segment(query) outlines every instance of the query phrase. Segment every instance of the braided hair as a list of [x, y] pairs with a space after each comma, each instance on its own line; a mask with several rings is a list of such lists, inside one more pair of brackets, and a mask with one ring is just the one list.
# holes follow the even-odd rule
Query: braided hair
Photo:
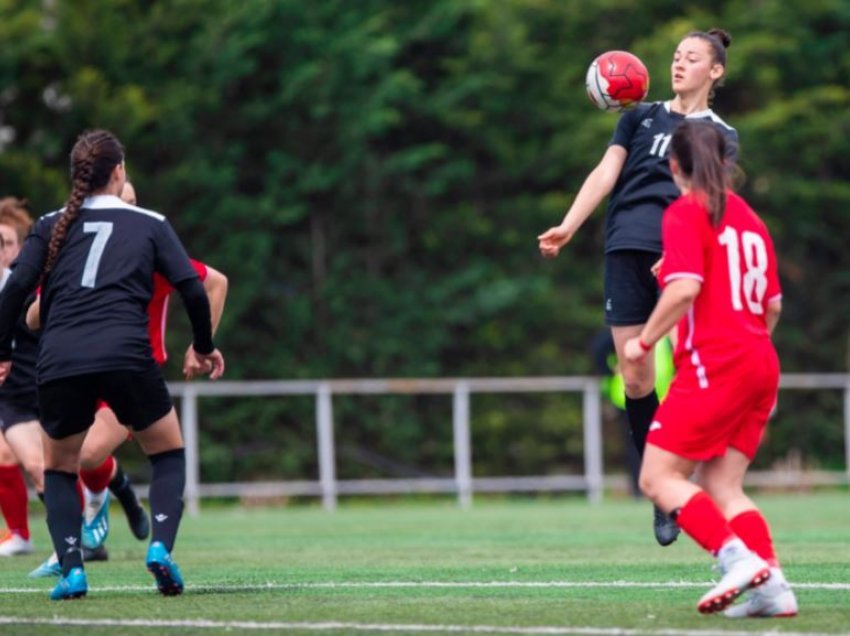
[[124, 149], [116, 137], [106, 130], [90, 130], [82, 133], [78, 138], [70, 155], [71, 192], [66, 202], [64, 209], [52, 230], [48, 247], [48, 253], [42, 276], [46, 277], [54, 267], [60, 250], [64, 243], [70, 226], [79, 216], [84, 198], [108, 185], [113, 169], [124, 160]]

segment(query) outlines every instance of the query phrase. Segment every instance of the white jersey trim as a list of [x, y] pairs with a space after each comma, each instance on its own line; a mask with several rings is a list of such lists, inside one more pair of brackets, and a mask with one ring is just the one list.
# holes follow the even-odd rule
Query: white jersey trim
[[693, 346], [694, 330], [695, 326], [694, 315], [694, 310], [692, 306], [686, 314], [688, 325], [688, 334], [684, 346], [686, 351], [690, 352], [690, 360], [696, 374], [700, 389], [707, 389], [709, 385], [706, 369], [702, 362], [698, 352]]
[[689, 279], [696, 280], [702, 283], [704, 280], [703, 276], [695, 273], [689, 272], [675, 272], [668, 275], [664, 278], [664, 282], [667, 283], [674, 280], [681, 279]]
[[86, 198], [81, 207], [88, 209], [124, 209], [146, 215], [160, 221], [165, 221], [165, 216], [156, 212], [128, 204], [115, 195], [95, 195]]
[[[714, 122], [726, 128], [726, 129], [734, 131], [736, 129], [728, 124], [711, 109], [710, 108], [684, 115], [686, 119], [688, 118], [692, 119], [701, 118], [709, 118]], [[671, 112], [671, 101], [664, 101], [664, 109], [669, 113]]]

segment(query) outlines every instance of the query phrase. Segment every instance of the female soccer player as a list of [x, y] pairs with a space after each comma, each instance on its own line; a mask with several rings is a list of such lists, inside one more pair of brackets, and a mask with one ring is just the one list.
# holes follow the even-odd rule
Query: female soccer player
[[[770, 337], [781, 312], [781, 293], [773, 244], [765, 225], [744, 200], [728, 189], [728, 174], [725, 164], [726, 140], [712, 124], [693, 121], [681, 125], [671, 138], [671, 171], [683, 194], [666, 210], [663, 221], [663, 259], [659, 276], [664, 291], [642, 332], [625, 343], [624, 354], [629, 361], [642, 360], [658, 340], [677, 324], [679, 336], [675, 359], [676, 376], [650, 427], [640, 478], [641, 490], [703, 548], [716, 555], [723, 575], [719, 583], [700, 599], [697, 609], [705, 614], [722, 610], [747, 588], [755, 588], [749, 601], [726, 611], [729, 616], [794, 616], [798, 605], [780, 570], [767, 523], [754, 503], [743, 491], [744, 475], [758, 448], [777, 397], [780, 365]], [[688, 481], [698, 464], [702, 464], [699, 485]]]
[[44, 432], [45, 492], [49, 531], [62, 567], [62, 577], [49, 596], [55, 600], [84, 596], [88, 590], [80, 546], [81, 512], [77, 503], [75, 489], [81, 447], [100, 398], [108, 402], [120, 420], [133, 428], [134, 436], [151, 461], [152, 477], [149, 496], [154, 525], [145, 564], [155, 577], [161, 594], [180, 594], [183, 589], [183, 579], [171, 555], [182, 511], [182, 496], [185, 483], [185, 459], [179, 423], [161, 371], [150, 355], [146, 308], [150, 298], [154, 271], [162, 273], [182, 296], [192, 327], [194, 341], [192, 355], [198, 366], [210, 370], [210, 379], [217, 379], [224, 372], [224, 359], [212, 342], [209, 304], [201, 283], [183, 247], [166, 218], [158, 213], [130, 206], [119, 199], [125, 179], [123, 146], [111, 133], [99, 130], [82, 133], [71, 151], [72, 189], [64, 209], [41, 217], [26, 240], [0, 301], [0, 382], [8, 377], [12, 330], [26, 296], [42, 279], [41, 310], [44, 327], [38, 359], [39, 404]]
[[[664, 210], [679, 194], [670, 174], [667, 153], [673, 131], [685, 120], [699, 119], [713, 122], [729, 139], [730, 158], [736, 154], [737, 134], [708, 107], [713, 91], [725, 76], [726, 50], [732, 39], [723, 30], [714, 29], [707, 32], [692, 32], [684, 37], [675, 51], [671, 68], [673, 99], [666, 102], [645, 103], [622, 115], [607, 150], [599, 163], [586, 179], [561, 223], [538, 236], [539, 248], [544, 257], [553, 258], [573, 237], [583, 223], [609, 193], [605, 245], [605, 323], [611, 327], [626, 393], [626, 409], [633, 439], [639, 454], [643, 455], [647, 431], [658, 404], [655, 383], [653, 357], [647, 356], [638, 361], [627, 360], [622, 353], [625, 342], [640, 333], [658, 299], [658, 285], [651, 271], [661, 254], [661, 217]], [[656, 509], [654, 520], [655, 537], [661, 545], [670, 545], [678, 535], [678, 526]]]
[[[30, 422], [38, 432], [37, 400], [35, 382], [35, 361], [36, 341], [23, 330], [18, 343], [18, 358], [32, 361], [31, 368], [24, 364], [18, 368], [8, 386], [0, 387], [0, 463], [0, 507], [8, 529], [0, 541], [0, 557], [31, 553], [34, 549], [30, 536], [28, 521], [28, 494], [19, 463], [19, 454], [6, 439], [6, 431], [15, 439], [21, 431], [11, 432], [11, 427]], [[16, 258], [32, 223], [25, 201], [12, 197], [0, 198], [0, 269], [2, 273], [1, 290], [9, 273], [8, 266]], [[31, 475], [37, 490], [41, 491], [41, 448], [39, 439], [37, 450], [25, 456], [23, 466]]]

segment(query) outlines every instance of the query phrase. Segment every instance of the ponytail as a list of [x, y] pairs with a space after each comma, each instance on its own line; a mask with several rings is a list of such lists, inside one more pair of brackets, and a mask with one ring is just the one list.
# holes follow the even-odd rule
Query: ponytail
[[71, 192], [63, 210], [52, 230], [48, 246], [48, 252], [42, 275], [42, 283], [55, 265], [70, 227], [79, 216], [85, 198], [94, 192], [106, 186], [116, 165], [123, 161], [124, 151], [119, 141], [110, 133], [103, 130], [92, 130], [80, 135], [72, 150], [70, 158], [71, 168]]
[[726, 206], [727, 190], [730, 185], [728, 172], [725, 165], [726, 147], [726, 139], [714, 124], [706, 121], [686, 120], [674, 131], [670, 148], [671, 157], [677, 161], [685, 178], [689, 181], [692, 193], [705, 205], [713, 226], [718, 227], [722, 221]]

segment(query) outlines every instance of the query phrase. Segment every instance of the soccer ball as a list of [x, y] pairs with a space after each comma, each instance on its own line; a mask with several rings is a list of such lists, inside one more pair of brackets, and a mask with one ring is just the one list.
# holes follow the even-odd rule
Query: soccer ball
[[586, 89], [591, 102], [602, 110], [617, 112], [634, 107], [645, 98], [648, 93], [650, 80], [647, 69], [638, 57], [626, 51], [609, 51], [600, 55], [591, 63], [586, 76]]

